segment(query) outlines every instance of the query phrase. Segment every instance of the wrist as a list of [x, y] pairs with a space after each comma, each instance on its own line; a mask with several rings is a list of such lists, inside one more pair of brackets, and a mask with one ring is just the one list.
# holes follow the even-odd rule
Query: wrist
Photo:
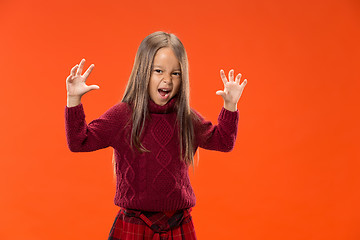
[[67, 95], [67, 107], [73, 107], [79, 105], [81, 102], [81, 96], [75, 96]]
[[230, 103], [224, 102], [224, 108], [229, 111], [233, 111], [231, 112], [237, 111], [237, 104], [235, 103]]

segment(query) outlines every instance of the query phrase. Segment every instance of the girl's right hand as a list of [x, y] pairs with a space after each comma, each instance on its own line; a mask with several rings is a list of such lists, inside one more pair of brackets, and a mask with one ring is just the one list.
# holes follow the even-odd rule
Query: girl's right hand
[[85, 84], [86, 80], [90, 74], [94, 67], [94, 64], [91, 64], [90, 66], [82, 76], [82, 71], [84, 66], [85, 60], [86, 59], [82, 59], [80, 63], [80, 65], [76, 65], [72, 68], [69, 76], [67, 77], [66, 82], [67, 94], [68, 98], [79, 98], [79, 99], [86, 93], [92, 90], [98, 89], [101, 88], [97, 85], [91, 85], [89, 86]]

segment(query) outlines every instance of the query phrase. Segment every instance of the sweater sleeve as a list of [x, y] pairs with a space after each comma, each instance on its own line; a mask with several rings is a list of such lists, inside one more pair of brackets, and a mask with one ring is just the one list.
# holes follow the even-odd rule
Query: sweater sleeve
[[218, 124], [214, 125], [209, 121], [204, 119], [199, 113], [194, 110], [193, 111], [197, 116], [198, 120], [194, 119], [194, 124], [195, 140], [198, 146], [205, 149], [211, 150], [215, 150], [225, 152], [231, 151], [234, 147], [237, 134], [237, 130], [239, 117], [239, 111], [232, 112], [222, 107], [222, 108], [218, 117]]
[[112, 140], [119, 130], [123, 129], [126, 122], [125, 119], [127, 107], [125, 103], [119, 103], [113, 106], [98, 118], [87, 124], [85, 119], [85, 115], [82, 103], [73, 107], [65, 107], [65, 128], [68, 147], [73, 152], [89, 152], [108, 147], [112, 145]]

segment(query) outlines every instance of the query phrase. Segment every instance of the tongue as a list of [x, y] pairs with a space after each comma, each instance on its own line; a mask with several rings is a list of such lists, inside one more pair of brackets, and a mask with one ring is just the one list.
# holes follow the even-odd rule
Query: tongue
[[168, 93], [162, 90], [159, 90], [159, 92], [161, 96], [164, 96]]

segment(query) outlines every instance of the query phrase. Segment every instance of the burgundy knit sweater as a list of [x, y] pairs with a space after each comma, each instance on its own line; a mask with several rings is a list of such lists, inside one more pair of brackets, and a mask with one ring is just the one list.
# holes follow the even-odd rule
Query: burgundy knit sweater
[[[120, 207], [148, 211], [173, 211], [195, 206], [196, 199], [188, 175], [188, 165], [180, 159], [179, 139], [176, 127], [176, 113], [175, 108], [176, 98], [172, 98], [165, 106], [159, 106], [150, 100], [148, 105], [150, 118], [145, 124], [144, 130], [141, 140], [144, 147], [151, 152], [140, 153], [136, 150], [132, 151], [129, 146], [131, 128], [131, 124], [127, 124], [132, 112], [130, 106], [126, 103], [117, 103], [98, 118], [87, 124], [82, 103], [73, 107], [65, 107], [65, 124], [67, 141], [69, 149], [74, 152], [88, 152], [93, 151], [111, 146], [115, 153], [117, 183], [114, 203]], [[233, 149], [237, 133], [239, 111], [232, 112], [222, 108], [218, 117], [218, 125], [213, 125], [210, 121], [206, 121], [200, 114], [193, 110], [199, 117], [201, 121], [193, 121], [195, 134], [195, 148], [200, 147], [207, 149], [227, 152]]]

